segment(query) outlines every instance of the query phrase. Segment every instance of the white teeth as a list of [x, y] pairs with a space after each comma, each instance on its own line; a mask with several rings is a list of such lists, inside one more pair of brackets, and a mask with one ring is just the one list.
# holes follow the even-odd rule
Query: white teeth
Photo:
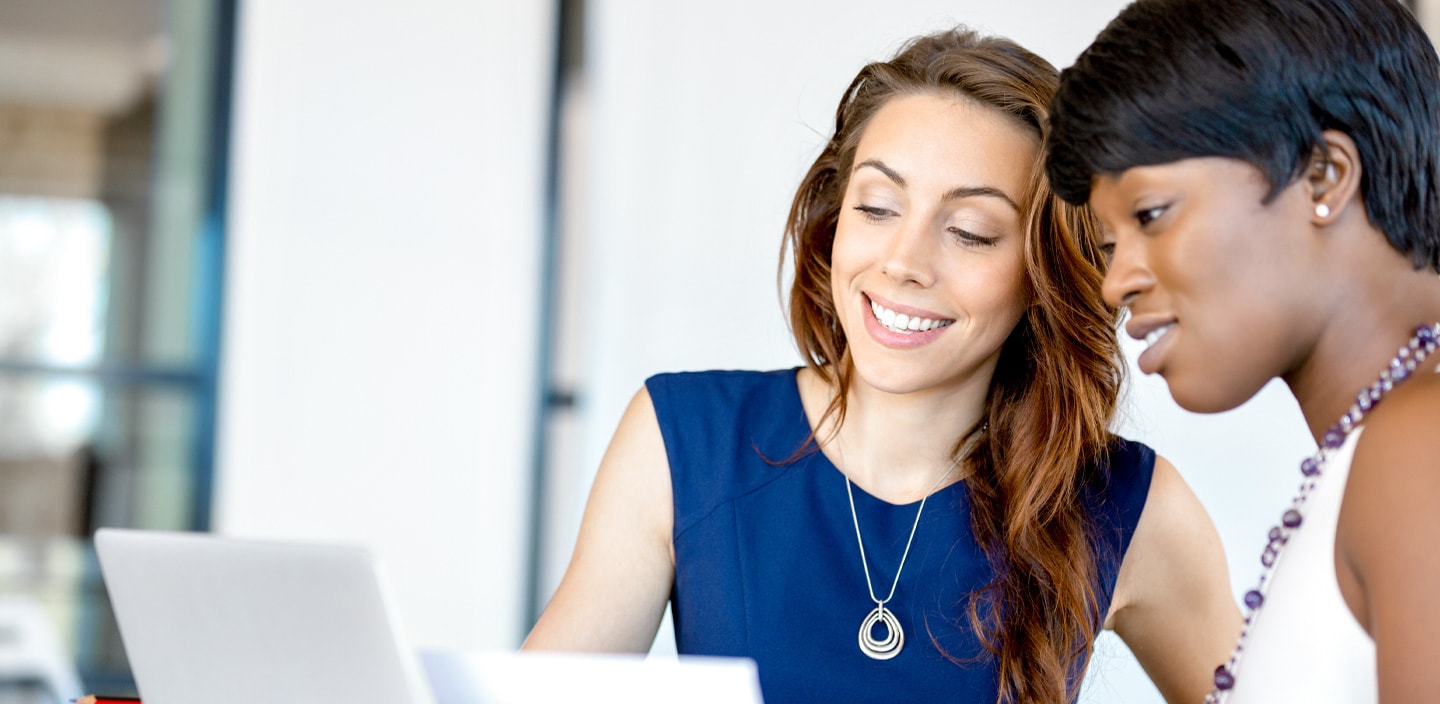
[[871, 300], [872, 311], [878, 321], [888, 329], [894, 332], [904, 333], [919, 332], [945, 327], [953, 323], [953, 320], [936, 320], [903, 314], [899, 314]]
[[1169, 323], [1148, 333], [1144, 339], [1147, 349], [1152, 346], [1174, 327], [1174, 323]]

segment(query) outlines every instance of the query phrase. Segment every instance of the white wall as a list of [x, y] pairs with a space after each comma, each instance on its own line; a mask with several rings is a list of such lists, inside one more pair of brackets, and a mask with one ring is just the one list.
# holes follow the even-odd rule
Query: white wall
[[514, 647], [520, 636], [530, 432], [532, 418], [544, 140], [553, 47], [552, 3], [499, 0], [376, 2], [255, 0], [241, 3], [215, 527], [224, 533], [359, 542], [373, 546], [388, 563], [414, 641], [431, 648]]
[[[557, 475], [570, 494], [551, 518], [551, 538], [546, 547], [546, 595], [563, 570], [591, 476], [627, 400], [651, 373], [676, 369], [781, 367], [798, 364], [774, 282], [781, 233], [792, 192], [830, 129], [835, 103], [855, 72], [868, 60], [887, 58], [906, 37], [959, 23], [1011, 37], [1063, 68], [1127, 2], [924, 0], [878, 7], [862, 0], [747, 0], [724, 3], [676, 3], [665, 0], [590, 0], [588, 35], [590, 141], [583, 249], [591, 266], [573, 281], [584, 288], [583, 328], [571, 334], [589, 350], [582, 375], [581, 440]], [[1237, 593], [1255, 577], [1261, 537], [1299, 481], [1292, 467], [1310, 448], [1294, 402], [1274, 387], [1242, 410], [1201, 418], [1177, 409], [1159, 379], [1139, 378], [1132, 365], [1132, 396], [1121, 432], [1149, 442], [1178, 465], [1216, 519], [1228, 552]], [[1084, 702], [1161, 702], [1161, 698], [1117, 638], [1101, 642]], [[656, 649], [668, 649], [666, 625]]]
[[[254, 0], [242, 4], [216, 517], [223, 533], [364, 541], [388, 560], [416, 641], [427, 647], [509, 647], [518, 643], [535, 339], [541, 173], [552, 20], [549, 2], [415, 0], [407, 3]], [[791, 194], [826, 132], [839, 94], [864, 61], [888, 57], [904, 38], [961, 21], [1014, 38], [1063, 67], [1125, 2], [922, 0], [882, 10], [857, 0], [709, 3], [589, 0], [587, 145], [582, 164], [585, 195], [567, 229], [581, 235], [567, 254], [571, 328], [561, 336], [580, 382], [579, 436], [571, 454], [558, 458], [543, 589], [547, 594], [568, 556], [589, 480], [627, 399], [650, 373], [673, 369], [788, 366], [797, 363], [774, 285], [780, 235]], [[1296, 484], [1293, 465], [1309, 449], [1293, 403], [1273, 389], [1240, 411], [1201, 419], [1176, 409], [1158, 380], [1136, 378], [1125, 433], [1149, 441], [1178, 465], [1214, 515], [1230, 554], [1236, 590], [1253, 578], [1260, 537]], [[1119, 642], [1104, 643], [1086, 702], [1159, 702]]]

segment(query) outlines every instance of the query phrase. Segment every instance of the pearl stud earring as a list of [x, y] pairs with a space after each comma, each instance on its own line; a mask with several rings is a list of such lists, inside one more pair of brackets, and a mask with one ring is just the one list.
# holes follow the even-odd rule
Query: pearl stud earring
[[1328, 205], [1324, 203], [1320, 203], [1315, 206], [1315, 212], [1317, 217], [1322, 218], [1327, 218], [1330, 214], [1330, 209]]

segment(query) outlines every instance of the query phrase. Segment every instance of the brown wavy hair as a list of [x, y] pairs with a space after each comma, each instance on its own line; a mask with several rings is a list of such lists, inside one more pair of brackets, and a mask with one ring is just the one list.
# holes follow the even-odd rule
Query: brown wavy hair
[[[1117, 312], [1102, 302], [1103, 258], [1092, 213], [1056, 198], [1046, 180], [1042, 155], [1036, 158], [1025, 199], [1025, 277], [1031, 304], [1003, 346], [989, 392], [984, 419], [988, 427], [966, 461], [975, 536], [995, 570], [994, 581], [968, 599], [969, 619], [989, 656], [999, 660], [999, 702], [1071, 702], [1104, 616], [1099, 609], [1099, 564], [1120, 559], [1103, 552], [1082, 502], [1082, 493], [1114, 440], [1109, 431], [1123, 377], [1116, 332]], [[782, 250], [781, 275], [788, 252], [794, 272], [789, 304], [790, 326], [807, 365], [838, 391], [824, 415], [843, 422], [854, 371], [831, 291], [831, 254], [842, 200], [862, 132], [879, 109], [897, 95], [931, 94], [967, 99], [1009, 115], [1045, 140], [1048, 135], [1047, 106], [1059, 80], [1053, 65], [1005, 38], [983, 36], [962, 27], [911, 40], [892, 60], [867, 64], [850, 84], [837, 108], [833, 135], [802, 181], [789, 213]], [[966, 429], [956, 428], [956, 457], [961, 453]]]

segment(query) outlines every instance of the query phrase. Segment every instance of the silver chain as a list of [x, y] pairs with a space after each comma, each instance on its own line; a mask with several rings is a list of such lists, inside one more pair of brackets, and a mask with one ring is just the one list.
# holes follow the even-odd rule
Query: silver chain
[[[884, 600], [878, 599], [875, 595], [866, 557], [853, 495], [852, 482], [846, 473], [847, 492], [861, 558], [870, 598], [881, 608], [893, 598], [919, 523], [928, 497], [936, 491], [941, 484], [955, 469], [973, 448], [973, 440], [976, 434], [971, 433], [972, 439], [964, 450], [955, 457], [921, 500], [901, 559], [889, 593]], [[842, 463], [845, 464], [843, 448], [837, 437], [836, 449]], [[978, 430], [983, 431], [989, 424], [985, 424]]]

